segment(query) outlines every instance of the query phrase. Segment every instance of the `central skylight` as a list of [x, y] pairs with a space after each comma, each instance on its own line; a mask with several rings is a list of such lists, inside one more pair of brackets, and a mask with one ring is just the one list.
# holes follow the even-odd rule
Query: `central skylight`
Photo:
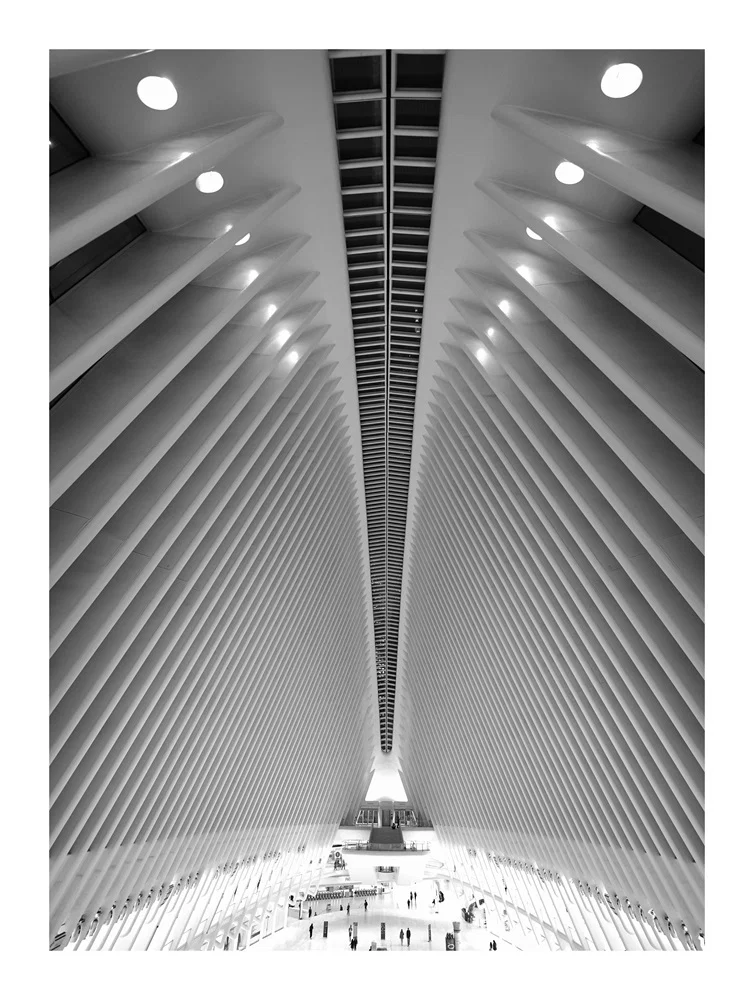
[[387, 754], [392, 747], [404, 549], [414, 414], [444, 65], [444, 52], [332, 51], [330, 57], [352, 313], [363, 454], [377, 671], [381, 748]]

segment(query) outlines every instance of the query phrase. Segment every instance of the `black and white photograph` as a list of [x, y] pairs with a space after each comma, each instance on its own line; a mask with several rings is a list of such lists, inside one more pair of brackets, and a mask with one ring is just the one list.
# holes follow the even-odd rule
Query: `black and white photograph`
[[[147, 20], [110, 26], [99, 49], [74, 24], [42, 53], [49, 66], [49, 108], [39, 87], [39, 134], [49, 113], [49, 351], [32, 364], [39, 386], [49, 377], [47, 441], [31, 447], [49, 467], [49, 532], [34, 519], [49, 574], [49, 601], [27, 629], [49, 622], [48, 713], [28, 741], [47, 751], [49, 866], [33, 898], [49, 997], [126, 987], [134, 959], [90, 958], [81, 952], [238, 952], [238, 957], [175, 959], [143, 996], [160, 996], [177, 973], [186, 998], [238, 987], [240, 997], [296, 991], [332, 970], [343, 988], [459, 996], [486, 990], [560, 996], [561, 967], [578, 973], [580, 996], [626, 995], [635, 969], [644, 995], [701, 996], [708, 911], [705, 872], [705, 133], [709, 68], [704, 45], [658, 44], [614, 23], [604, 45], [538, 42], [534, 7], [528, 45], [506, 45], [502, 8], [473, 45], [453, 44], [453, 13], [422, 7], [424, 19], [447, 18], [422, 47], [394, 20], [348, 31], [324, 8], [315, 40], [284, 41], [297, 7], [279, 9], [277, 34], [253, 33], [253, 9], [223, 41], [158, 47]], [[742, 648], [735, 664], [720, 653], [710, 660], [729, 697], [751, 654]], [[618, 968], [560, 952], [640, 953]], [[746, 312], [734, 332], [709, 311], [717, 341], [748, 339]], [[651, 953], [678, 953], [652, 991]], [[56, 967], [65, 977], [79, 992], [55, 993]], [[712, 146], [730, 138], [711, 118]], [[711, 918], [710, 947], [728, 931]], [[375, 950], [413, 958], [351, 958]], [[32, 651], [27, 670], [45, 673]], [[392, 36], [396, 47], [367, 47]]]

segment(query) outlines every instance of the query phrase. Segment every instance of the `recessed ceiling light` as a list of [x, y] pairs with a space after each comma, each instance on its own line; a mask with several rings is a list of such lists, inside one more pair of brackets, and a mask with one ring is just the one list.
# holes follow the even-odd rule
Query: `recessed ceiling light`
[[584, 176], [584, 170], [579, 166], [568, 161], [562, 161], [555, 170], [555, 177], [561, 183], [570, 185], [580, 182]]
[[249, 283], [252, 283], [259, 275], [258, 271], [252, 268], [249, 273], [248, 278]]
[[167, 110], [176, 104], [178, 97], [176, 88], [170, 80], [163, 77], [149, 76], [142, 79], [137, 86], [137, 94], [142, 103], [154, 110]]
[[239, 246], [245, 244], [250, 238], [250, 233], [245, 234], [240, 240], [235, 243], [235, 246]]
[[601, 81], [602, 92], [607, 96], [613, 98], [622, 98], [630, 95], [638, 89], [643, 79], [643, 74], [640, 68], [632, 63], [620, 63], [609, 67], [604, 74]]
[[[493, 337], [495, 332], [494, 327], [488, 327], [486, 331], [486, 332], [489, 337]], [[502, 309], [502, 302], [501, 304], [500, 303]]]
[[202, 193], [214, 193], [221, 189], [224, 183], [224, 179], [220, 173], [215, 171], [209, 171], [198, 175], [195, 183], [198, 190]]
[[279, 347], [282, 347], [289, 339], [291, 335], [287, 329], [283, 329], [279, 334], [277, 338], [277, 343]]
[[540, 240], [543, 238], [540, 236], [527, 226], [526, 230], [526, 234], [531, 238], [535, 240]]
[[275, 313], [277, 310], [277, 306], [273, 304], [267, 308], [267, 317], [268, 319], [272, 317]]
[[484, 348], [480, 347], [475, 352], [477, 359], [480, 363], [484, 363], [487, 358], [487, 352]]
[[295, 364], [299, 360], [299, 356], [298, 352], [294, 350], [287, 355], [287, 359], [291, 364]]

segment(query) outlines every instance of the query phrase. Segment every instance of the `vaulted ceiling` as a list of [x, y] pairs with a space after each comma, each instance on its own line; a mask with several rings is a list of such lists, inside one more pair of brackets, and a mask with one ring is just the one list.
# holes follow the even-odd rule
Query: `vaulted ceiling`
[[[51, 932], [174, 886], [184, 895], [214, 871], [249, 882], [239, 926], [284, 892], [306, 885], [346, 811], [364, 799], [375, 759], [392, 751], [412, 805], [434, 821], [439, 842], [470, 864], [469, 884], [491, 885], [470, 854], [557, 871], [700, 931], [703, 926], [703, 53], [692, 51], [158, 51], [52, 53], [51, 92]], [[602, 73], [618, 61], [642, 67], [641, 87], [620, 100], [601, 91]], [[145, 107], [135, 88], [147, 75], [170, 79], [178, 101], [165, 111]], [[178, 915], [160, 947], [199, 947], [208, 929]], [[222, 188], [207, 195], [193, 181], [207, 171], [222, 174]], [[577, 184], [555, 178], [563, 160], [586, 171]]]

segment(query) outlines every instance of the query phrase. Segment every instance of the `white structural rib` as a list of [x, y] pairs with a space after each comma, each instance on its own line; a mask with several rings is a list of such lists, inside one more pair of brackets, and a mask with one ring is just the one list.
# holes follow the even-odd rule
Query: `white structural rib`
[[[238, 240], [257, 227], [296, 193], [296, 188], [289, 187], [270, 191], [167, 232], [147, 232], [71, 289], [50, 307], [50, 399], [55, 398], [107, 352], [187, 285], [229, 251]], [[258, 269], [249, 255], [247, 246], [238, 263], [249, 260], [248, 274]]]
[[599, 286], [563, 260], [553, 260], [535, 252], [522, 249], [489, 233], [468, 232], [468, 239], [497, 265], [503, 279], [491, 290], [494, 304], [506, 303], [505, 310], [517, 312], [512, 300], [521, 292], [608, 378], [652, 420], [656, 425], [699, 469], [703, 470], [704, 429], [703, 414], [703, 375], [692, 363], [683, 363], [676, 350]]
[[537, 110], [502, 104], [494, 109], [493, 116], [501, 124], [510, 126], [548, 146], [615, 188], [645, 204], [699, 235], [704, 236], [704, 149], [692, 143], [675, 144], [650, 140], [645, 137], [615, 130], [599, 125]]
[[[51, 398], [50, 939], [53, 950], [240, 950], [285, 927], [294, 906], [320, 887], [339, 820], [365, 790], [377, 732], [364, 521], [357, 459], [358, 423], [343, 338], [348, 338], [345, 254], [341, 273], [333, 263], [326, 234], [310, 224], [337, 211], [337, 186], [292, 182], [288, 162], [273, 151], [259, 181], [239, 166], [233, 203], [192, 221], [192, 197], [175, 196], [165, 215], [176, 228], [146, 232], [77, 284], [52, 306]], [[53, 257], [67, 253], [211, 167], [222, 170], [226, 155], [284, 123], [274, 112], [155, 144], [142, 154], [62, 169], [53, 182]], [[301, 721], [333, 711], [341, 722], [318, 735], [316, 753], [300, 754]], [[303, 164], [306, 158], [294, 128], [285, 154]], [[329, 92], [317, 75], [324, 121], [330, 113]], [[109, 66], [85, 70], [101, 80]]]
[[[461, 81], [471, 79], [493, 110], [510, 58], [452, 53], [447, 67], [445, 145], [437, 161], [435, 242], [430, 245], [427, 288], [434, 352], [422, 359], [412, 475], [396, 726], [405, 788], [415, 810], [432, 817], [437, 839], [439, 885], [465, 905], [484, 897], [488, 926], [522, 949], [686, 951], [704, 947], [704, 597], [703, 272], [638, 226], [601, 217], [610, 205], [622, 218], [626, 193], [700, 233], [703, 204], [700, 170], [685, 168], [668, 143], [633, 144], [620, 133], [628, 119], [638, 132], [660, 97], [648, 88], [631, 113], [602, 102], [605, 126], [587, 126], [577, 90], [600, 85], [591, 75], [548, 99], [564, 116], [498, 105], [485, 127]], [[507, 80], [523, 106], [527, 82], [533, 99], [556, 54], [533, 53], [531, 69]], [[554, 180], [552, 149], [599, 177], [573, 191]], [[472, 62], [481, 57], [489, 73], [485, 92]], [[465, 167], [471, 148], [480, 150], [475, 174]]]
[[698, 269], [637, 226], [613, 223], [526, 190], [483, 178], [477, 186], [505, 209], [535, 231], [545, 241], [685, 355], [700, 368], [704, 368], [704, 292]]
[[85, 160], [53, 176], [50, 193], [50, 261], [51, 265], [199, 175], [236, 150], [282, 126], [282, 117], [266, 112], [249, 119], [228, 122], [127, 153]]

